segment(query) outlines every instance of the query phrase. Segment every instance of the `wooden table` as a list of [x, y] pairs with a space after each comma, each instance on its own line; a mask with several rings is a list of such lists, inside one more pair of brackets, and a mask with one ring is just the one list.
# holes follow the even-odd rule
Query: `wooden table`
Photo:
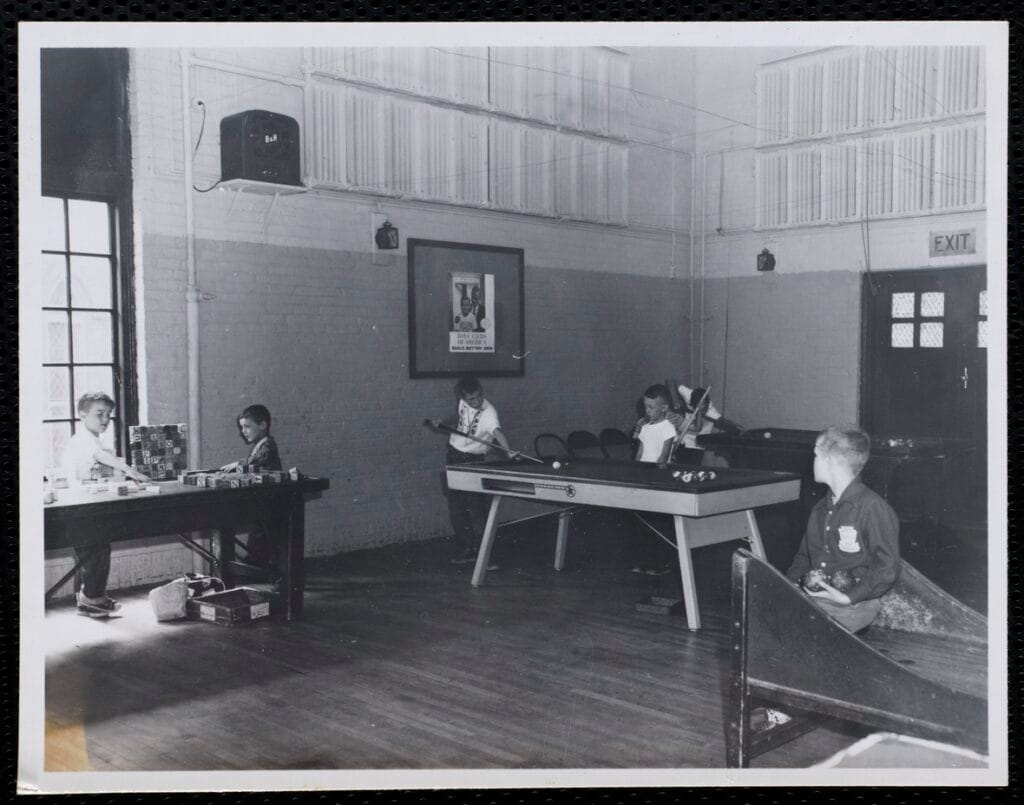
[[799, 499], [800, 478], [792, 473], [748, 470], [715, 469], [716, 479], [686, 483], [672, 476], [673, 471], [697, 471], [695, 467], [590, 459], [572, 459], [556, 469], [549, 463], [544, 465], [506, 461], [446, 466], [447, 482], [451, 489], [492, 495], [492, 500], [472, 579], [474, 587], [483, 583], [497, 528], [497, 514], [504, 496], [568, 505], [560, 511], [554, 565], [557, 570], [563, 569], [571, 507], [585, 505], [672, 514], [688, 625], [692, 631], [701, 628], [691, 557], [694, 548], [740, 539], [747, 540], [756, 556], [764, 558], [764, 551], [754, 512], [754, 508]]
[[[303, 478], [298, 481], [225, 489], [214, 489], [182, 485], [175, 481], [154, 484], [161, 492], [117, 496], [112, 483], [109, 491], [93, 494], [84, 486], [59, 491], [57, 501], [44, 507], [45, 550], [53, 550], [172, 534], [216, 565], [218, 574], [229, 587], [235, 584], [234, 530], [251, 526], [257, 518], [282, 544], [277, 552], [282, 576], [281, 587], [284, 616], [290, 620], [302, 612], [304, 585], [304, 522], [305, 500], [329, 488], [329, 480], [320, 478]], [[185, 534], [206, 529], [215, 531], [216, 552], [211, 554]]]

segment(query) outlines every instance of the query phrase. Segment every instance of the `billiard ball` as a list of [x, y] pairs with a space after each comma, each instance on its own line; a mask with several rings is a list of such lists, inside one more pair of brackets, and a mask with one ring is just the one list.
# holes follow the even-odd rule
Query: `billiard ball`
[[698, 471], [697, 476], [697, 480], [700, 481], [704, 481], [706, 478], [706, 473], [703, 471]]
[[556, 460], [552, 462], [552, 468], [556, 470], [560, 469], [562, 466], [561, 462], [560, 462]]
[[762, 438], [769, 439], [773, 436], [772, 435], [770, 431], [765, 431]]
[[681, 476], [681, 480], [685, 483], [690, 483], [693, 479], [693, 474], [690, 472], [684, 472]]
[[833, 574], [830, 583], [834, 588], [841, 592], [845, 593], [849, 588], [853, 586], [855, 580], [849, 571], [841, 569], [837, 569]]
[[678, 479], [681, 477], [682, 473], [680, 470], [676, 470], [672, 472], [672, 477]]
[[717, 474], [713, 471], [709, 471], [708, 470], [707, 475], [708, 480], [715, 480]]
[[808, 590], [816, 591], [821, 589], [820, 582], [827, 582], [827, 575], [822, 571], [817, 569], [813, 569], [806, 572], [801, 579], [801, 585]]

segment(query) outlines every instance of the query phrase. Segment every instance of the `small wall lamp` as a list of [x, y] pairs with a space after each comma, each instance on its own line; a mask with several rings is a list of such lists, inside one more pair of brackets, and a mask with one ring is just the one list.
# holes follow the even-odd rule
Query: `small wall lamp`
[[378, 228], [375, 234], [375, 242], [378, 249], [383, 250], [391, 250], [399, 248], [399, 230], [390, 223], [390, 221], [385, 220], [383, 224]]
[[776, 260], [774, 255], [765, 247], [757, 256], [756, 266], [758, 271], [770, 271], [774, 270]]

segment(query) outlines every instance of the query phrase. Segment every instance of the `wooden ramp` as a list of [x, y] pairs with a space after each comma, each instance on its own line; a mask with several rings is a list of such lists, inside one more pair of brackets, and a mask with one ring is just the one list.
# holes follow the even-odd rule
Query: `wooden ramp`
[[[829, 717], [856, 722], [874, 728], [953, 744], [984, 752], [987, 748], [987, 705], [985, 694], [987, 647], [987, 619], [957, 602], [903, 561], [900, 580], [883, 601], [883, 614], [862, 638], [849, 633], [827, 616], [780, 573], [745, 550], [736, 551], [732, 560], [732, 675], [726, 739], [727, 767], [748, 767], [751, 758], [812, 729]], [[790, 722], [756, 733], [749, 728], [752, 703], [777, 707], [793, 717]]]

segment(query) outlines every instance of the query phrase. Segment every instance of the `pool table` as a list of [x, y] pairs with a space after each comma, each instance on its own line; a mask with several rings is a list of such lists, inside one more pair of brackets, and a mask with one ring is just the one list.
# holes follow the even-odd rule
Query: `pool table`
[[[872, 438], [871, 456], [861, 475], [866, 484], [887, 499], [902, 519], [911, 520], [927, 517], [936, 493], [941, 494], [949, 459], [964, 455], [970, 448], [969, 440], [937, 437], [918, 437], [906, 438], [882, 435]], [[813, 477], [813, 449], [819, 431], [785, 428], [762, 427], [733, 434], [716, 433], [697, 436], [699, 446], [713, 451], [734, 467], [794, 472], [805, 479], [801, 497], [806, 512], [825, 492], [824, 485], [815, 483]]]
[[748, 541], [755, 556], [766, 556], [753, 509], [798, 499], [800, 477], [786, 472], [666, 465], [626, 461], [575, 458], [568, 460], [534, 463], [504, 461], [448, 465], [446, 469], [448, 488], [493, 496], [472, 579], [473, 587], [482, 585], [497, 529], [499, 505], [504, 497], [517, 497], [560, 506], [554, 566], [557, 571], [563, 568], [567, 543], [568, 523], [573, 509], [583, 505], [672, 514], [688, 626], [692, 631], [701, 628], [690, 551], [695, 548], [741, 539]]

